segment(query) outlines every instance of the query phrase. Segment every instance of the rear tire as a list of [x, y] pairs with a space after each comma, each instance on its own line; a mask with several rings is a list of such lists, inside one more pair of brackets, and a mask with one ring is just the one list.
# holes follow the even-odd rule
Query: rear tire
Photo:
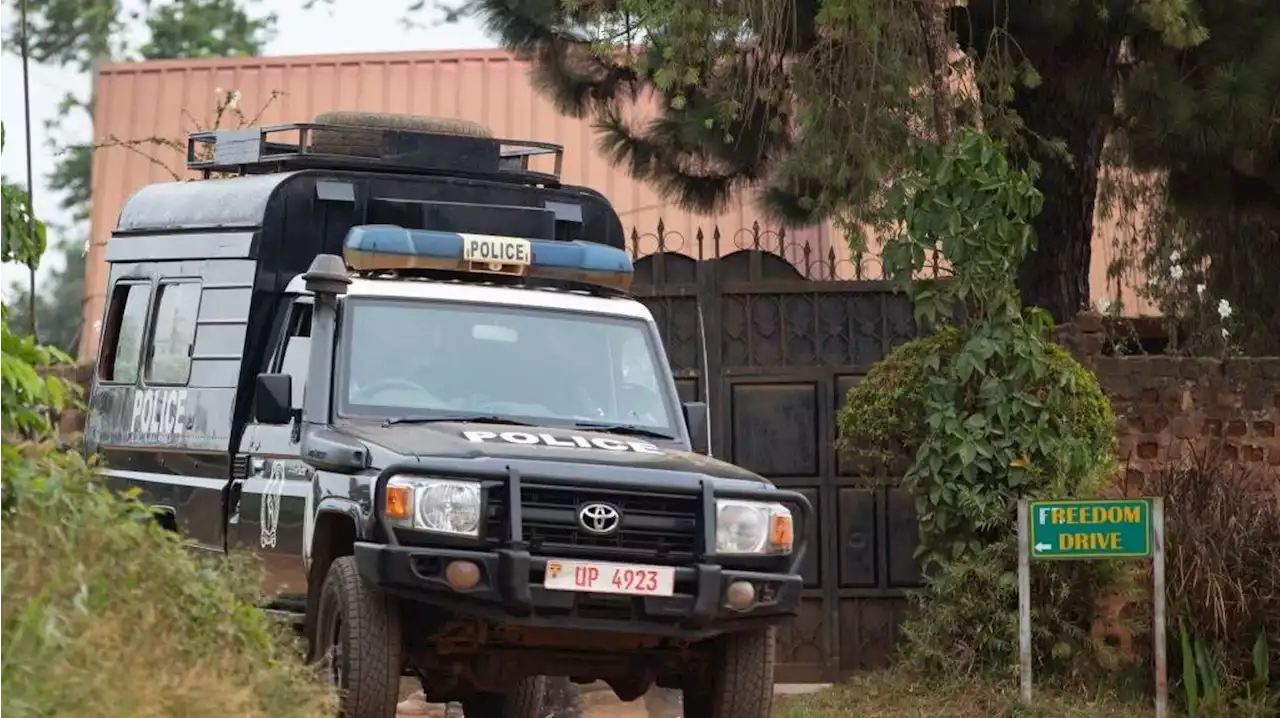
[[541, 718], [545, 688], [545, 678], [540, 676], [525, 679], [519, 682], [507, 693], [483, 693], [475, 695], [462, 701], [464, 718]]
[[318, 601], [316, 639], [312, 653], [327, 669], [331, 680], [341, 693], [340, 715], [346, 718], [394, 718], [396, 711], [402, 665], [402, 650], [399, 607], [394, 599], [366, 583], [359, 575], [353, 557], [344, 555], [331, 564]]
[[684, 715], [699, 718], [769, 718], [772, 712], [776, 630], [773, 626], [762, 629], [725, 635], [715, 639], [712, 646], [711, 685], [685, 687], [683, 695]]

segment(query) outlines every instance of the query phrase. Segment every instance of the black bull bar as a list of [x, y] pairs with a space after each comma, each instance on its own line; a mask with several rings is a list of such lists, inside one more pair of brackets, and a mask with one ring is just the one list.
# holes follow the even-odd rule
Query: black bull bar
[[758, 489], [718, 486], [713, 478], [701, 477], [681, 490], [644, 481], [604, 479], [592, 476], [564, 477], [536, 472], [523, 472], [511, 466], [489, 469], [455, 469], [441, 470], [415, 463], [397, 463], [384, 468], [375, 479], [373, 489], [374, 517], [385, 541], [390, 545], [400, 545], [396, 533], [385, 513], [386, 490], [389, 480], [394, 476], [471, 480], [481, 483], [481, 505], [484, 512], [491, 491], [505, 491], [507, 510], [508, 549], [528, 550], [523, 534], [521, 493], [522, 480], [527, 478], [541, 485], [629, 491], [671, 495], [698, 496], [700, 500], [699, 532], [695, 559], [699, 563], [716, 563], [716, 552], [717, 499], [734, 499], [781, 503], [792, 511], [794, 543], [787, 573], [797, 574], [807, 552], [810, 523], [813, 519], [813, 509], [807, 497], [795, 491], [772, 488]]

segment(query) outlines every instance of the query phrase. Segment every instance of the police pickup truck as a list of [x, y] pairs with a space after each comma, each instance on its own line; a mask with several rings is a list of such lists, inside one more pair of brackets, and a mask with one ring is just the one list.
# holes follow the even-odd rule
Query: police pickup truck
[[[254, 551], [262, 561], [268, 608], [297, 615], [312, 654], [342, 691], [344, 716], [392, 716], [402, 675], [417, 676], [430, 702], [461, 701], [467, 718], [539, 718], [544, 675], [606, 681], [623, 700], [635, 700], [654, 685], [683, 690], [685, 715], [700, 718], [765, 718], [771, 706], [775, 626], [796, 612], [803, 582], [797, 572], [811, 509], [804, 497], [707, 455], [707, 406], [679, 401], [654, 319], [643, 304], [625, 295], [634, 274], [617, 215], [600, 194], [558, 182], [558, 147], [409, 129], [402, 117], [379, 125], [376, 117], [364, 125], [310, 124], [193, 134], [188, 163], [207, 179], [147, 186], [130, 199], [106, 248], [110, 277], [85, 439], [110, 483], [138, 489], [161, 521], [202, 551]], [[555, 172], [534, 171], [529, 164], [543, 154], [554, 154]]]

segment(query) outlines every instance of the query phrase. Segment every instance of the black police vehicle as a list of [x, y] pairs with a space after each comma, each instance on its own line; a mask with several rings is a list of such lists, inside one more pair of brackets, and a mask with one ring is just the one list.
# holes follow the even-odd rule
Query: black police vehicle
[[292, 614], [341, 690], [345, 716], [392, 716], [402, 675], [419, 676], [429, 701], [461, 701], [468, 718], [537, 718], [545, 675], [607, 681], [623, 700], [635, 700], [654, 684], [683, 690], [687, 717], [764, 718], [771, 705], [775, 627], [797, 610], [802, 584], [798, 569], [811, 508], [804, 497], [707, 455], [708, 417], [704, 403], [680, 403], [654, 319], [644, 305], [625, 295], [633, 271], [617, 214], [599, 193], [559, 182], [560, 147], [492, 139], [482, 128], [426, 126], [410, 118], [331, 116], [317, 123], [198, 133], [189, 138], [188, 164], [205, 179], [147, 186], [128, 200], [105, 251], [111, 274], [85, 439], [112, 485], [138, 488], [161, 520], [200, 550], [252, 550], [263, 560], [268, 609]]

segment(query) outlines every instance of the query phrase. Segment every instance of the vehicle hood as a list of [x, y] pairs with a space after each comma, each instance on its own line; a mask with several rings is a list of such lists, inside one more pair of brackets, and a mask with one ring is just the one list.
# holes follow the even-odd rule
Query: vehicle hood
[[[686, 450], [677, 443], [647, 438], [574, 429], [445, 422], [384, 426], [379, 423], [352, 422], [334, 426], [337, 431], [398, 456], [387, 457], [387, 463], [397, 460], [465, 459], [527, 460], [702, 474], [713, 478], [769, 484], [767, 480], [754, 473], [726, 462]], [[375, 459], [375, 465], [385, 465], [383, 461]]]

